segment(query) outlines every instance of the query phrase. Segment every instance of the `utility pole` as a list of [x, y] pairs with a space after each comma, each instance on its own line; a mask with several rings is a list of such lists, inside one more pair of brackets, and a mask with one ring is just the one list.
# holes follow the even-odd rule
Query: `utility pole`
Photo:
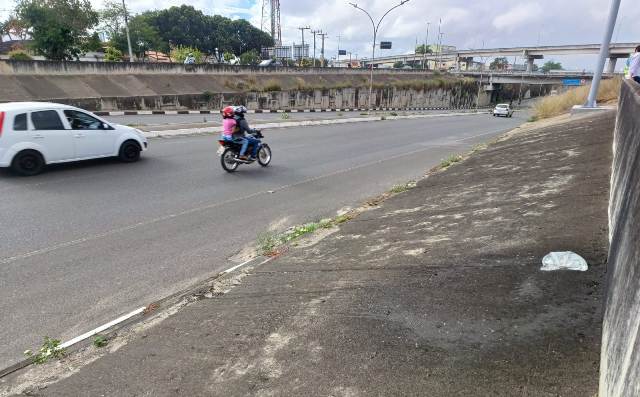
[[427, 27], [426, 31], [425, 42], [423, 58], [423, 69], [428, 69], [427, 58], [428, 41], [429, 31], [430, 22], [427, 22]]
[[310, 27], [308, 26], [306, 27], [301, 27], [297, 28], [301, 31], [302, 44], [301, 48], [300, 61], [300, 65], [302, 65], [302, 61], [305, 57], [304, 58], [305, 51], [304, 32], [306, 30], [310, 30]]
[[125, 0], [122, 0], [123, 10], [125, 22], [125, 27], [127, 39], [129, 58], [129, 62], [133, 62], [133, 57], [132, 48], [129, 29], [128, 22], [128, 16], [126, 7], [125, 2]]
[[593, 78], [588, 99], [584, 107], [589, 108], [597, 108], [597, 96], [606, 60], [609, 54], [609, 49], [615, 26], [620, 6], [621, 0], [612, 0], [611, 2], [607, 24], [601, 46], [598, 61]]
[[316, 65], [315, 63], [316, 59], [316, 35], [322, 33], [321, 30], [312, 30], [311, 32], [313, 35], [313, 67], [317, 66]]
[[318, 34], [321, 36], [321, 50], [320, 67], [324, 67], [324, 58], [325, 50], [325, 38], [327, 37], [327, 33], [324, 33], [322, 32]]
[[393, 10], [405, 4], [411, 0], [401, 0], [400, 3], [386, 11], [383, 15], [378, 21], [377, 26], [373, 19], [369, 12], [368, 12], [354, 3], [348, 3], [355, 8], [365, 13], [371, 21], [373, 29], [373, 33], [372, 54], [370, 68], [370, 82], [368, 104], [370, 110], [372, 103], [373, 79], [373, 71], [375, 59], [375, 52], [377, 36], [378, 31], [381, 23], [384, 18]]
[[338, 40], [338, 48], [337, 53], [336, 64], [339, 65], [340, 55], [340, 46], [341, 36], [339, 35], [337, 36]]

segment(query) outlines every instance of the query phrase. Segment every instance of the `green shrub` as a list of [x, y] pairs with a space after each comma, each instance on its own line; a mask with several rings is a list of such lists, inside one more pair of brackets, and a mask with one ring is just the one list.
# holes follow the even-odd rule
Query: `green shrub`
[[10, 60], [23, 61], [28, 61], [33, 60], [33, 59], [28, 53], [23, 50], [13, 50], [8, 53], [8, 55]]
[[122, 59], [123, 55], [121, 51], [114, 47], [110, 46], [106, 48], [104, 61], [107, 62], [118, 62], [122, 61]]

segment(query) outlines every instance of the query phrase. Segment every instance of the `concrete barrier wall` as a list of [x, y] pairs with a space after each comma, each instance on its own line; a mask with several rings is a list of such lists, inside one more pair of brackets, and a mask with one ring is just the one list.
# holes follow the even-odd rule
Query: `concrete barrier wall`
[[[51, 98], [50, 101], [72, 105], [93, 111], [144, 110], [203, 110], [220, 109], [227, 105], [243, 105], [252, 110], [284, 110], [325, 109], [368, 108], [369, 89], [345, 88], [343, 89], [308, 90], [297, 90], [270, 92], [188, 94], [141, 96], [121, 96], [115, 97], [103, 96], [91, 98]], [[425, 91], [407, 90], [389, 88], [374, 90], [372, 103], [374, 108], [427, 108], [431, 107], [454, 108], [473, 108], [476, 103], [476, 92], [451, 89], [437, 89]], [[489, 96], [484, 95], [480, 102], [481, 106], [488, 106]]]
[[[163, 63], [89, 62], [26, 61], [0, 60], [0, 74], [10, 74], [45, 75], [60, 74], [64, 75], [115, 74], [212, 74], [218, 75], [223, 74], [231, 75], [235, 74], [300, 75], [308, 75], [337, 74], [351, 76], [364, 76], [369, 75], [370, 71], [363, 69], [335, 68], [292, 68], [288, 67], [264, 68], [253, 66], [235, 66], [223, 64], [208, 64], [190, 65]], [[375, 69], [374, 74], [379, 75], [429, 75], [434, 73], [428, 71], [420, 70], [388, 69]]]
[[608, 263], [608, 290], [605, 303], [599, 397], [640, 396], [640, 85], [627, 80], [622, 87], [614, 139], [614, 158], [612, 172], [611, 195], [609, 212], [610, 218], [610, 249]]

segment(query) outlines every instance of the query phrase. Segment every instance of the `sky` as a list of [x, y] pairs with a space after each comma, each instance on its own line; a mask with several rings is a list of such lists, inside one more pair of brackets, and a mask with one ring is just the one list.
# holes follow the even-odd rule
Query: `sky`
[[[584, 44], [601, 42], [609, 9], [610, 0], [539, 0], [517, 1], [491, 0], [411, 0], [404, 5], [391, 12], [380, 25], [379, 40], [393, 41], [393, 50], [376, 51], [383, 55], [402, 54], [413, 50], [416, 42], [424, 43], [429, 21], [429, 43], [435, 42], [440, 21], [444, 44], [455, 46], [460, 49], [539, 45]], [[341, 48], [360, 56], [371, 56], [372, 26], [365, 14], [349, 5], [349, 1], [355, 2], [370, 13], [376, 20], [400, 0], [281, 0], [281, 16], [284, 45], [301, 41], [299, 27], [306, 26], [326, 32], [326, 57], [330, 58], [336, 55], [339, 39]], [[189, 4], [207, 13], [246, 19], [260, 28], [262, 0], [185, 0], [181, 1], [159, 0], [126, 0], [129, 8], [135, 13], [150, 9], [164, 8], [176, 5]], [[613, 40], [617, 42], [640, 42], [640, 9], [635, 0], [623, 0]], [[560, 62], [568, 69], [593, 69], [595, 56], [549, 57]], [[91, 0], [96, 8], [100, 8], [103, 0]], [[305, 35], [305, 42], [309, 42], [309, 31]]]

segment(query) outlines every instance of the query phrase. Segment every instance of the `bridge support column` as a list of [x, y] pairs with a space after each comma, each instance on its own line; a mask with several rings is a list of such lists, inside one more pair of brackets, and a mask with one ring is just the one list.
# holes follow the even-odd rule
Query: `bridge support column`
[[615, 73], [615, 69], [618, 57], [610, 57], [609, 60], [606, 71], [606, 73], [611, 74]]
[[527, 73], [532, 73], [534, 70], [534, 63], [536, 59], [543, 59], [543, 55], [529, 55], [525, 53], [524, 56], [526, 58], [527, 64], [527, 70], [526, 68]]

